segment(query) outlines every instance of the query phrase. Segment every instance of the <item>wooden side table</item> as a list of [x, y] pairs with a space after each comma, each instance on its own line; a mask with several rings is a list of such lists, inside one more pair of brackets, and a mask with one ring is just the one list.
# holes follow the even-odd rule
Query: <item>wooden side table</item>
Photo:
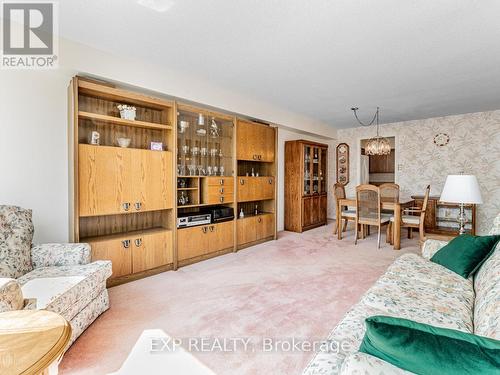
[[49, 368], [59, 360], [70, 339], [71, 333], [71, 328], [68, 322], [58, 314], [43, 310], [19, 310], [0, 313], [0, 373], [7, 375], [21, 374], [25, 375], [49, 374]]

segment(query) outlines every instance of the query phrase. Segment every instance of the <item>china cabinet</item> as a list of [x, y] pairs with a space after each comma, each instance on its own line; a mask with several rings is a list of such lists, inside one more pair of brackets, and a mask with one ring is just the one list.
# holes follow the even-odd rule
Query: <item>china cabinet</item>
[[285, 142], [285, 230], [301, 232], [327, 223], [327, 197], [328, 145], [301, 140]]

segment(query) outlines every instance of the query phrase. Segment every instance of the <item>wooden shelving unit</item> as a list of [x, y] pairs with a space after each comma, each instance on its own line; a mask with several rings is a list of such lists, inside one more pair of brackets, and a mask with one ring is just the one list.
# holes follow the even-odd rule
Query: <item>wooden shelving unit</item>
[[[71, 179], [71, 240], [86, 242], [92, 246], [92, 260], [105, 259], [113, 261], [113, 273], [108, 283], [110, 286], [180, 267], [276, 238], [276, 198], [277, 128], [268, 125], [236, 118], [224, 113], [153, 97], [77, 76], [72, 80], [69, 88]], [[211, 212], [215, 208], [229, 209], [234, 218], [188, 228], [177, 228], [177, 219], [182, 216]], [[136, 120], [122, 119], [117, 107], [120, 103], [136, 107]], [[89, 144], [92, 131], [100, 134], [100, 145]], [[119, 147], [117, 138], [131, 138], [128, 148]], [[163, 151], [151, 151], [151, 142], [163, 142]], [[242, 209], [246, 217], [237, 219]]]
[[[174, 216], [174, 168], [175, 130], [172, 126], [175, 116], [175, 103], [120, 89], [75, 76], [70, 85], [70, 134], [72, 138], [70, 154], [73, 158], [72, 241], [86, 241], [92, 246], [92, 260], [107, 259], [112, 261], [113, 273], [108, 283], [113, 285], [174, 268], [174, 239], [175, 235]], [[136, 120], [121, 119], [117, 104], [127, 104], [137, 107]], [[100, 145], [89, 144], [90, 135], [94, 130], [100, 134]], [[117, 141], [119, 137], [130, 138], [131, 142], [128, 148], [118, 147]], [[164, 151], [154, 151], [150, 149], [151, 142], [162, 142]]]
[[[238, 119], [236, 128], [237, 136], [236, 148], [237, 160], [237, 176], [236, 187], [237, 211], [237, 235], [236, 244], [239, 249], [276, 238], [276, 190], [277, 129], [269, 125]], [[243, 210], [244, 218], [239, 216]]]

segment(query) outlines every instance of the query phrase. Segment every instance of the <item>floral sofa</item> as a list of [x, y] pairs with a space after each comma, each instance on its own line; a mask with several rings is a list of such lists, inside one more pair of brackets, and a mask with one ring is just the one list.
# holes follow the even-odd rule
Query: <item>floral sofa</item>
[[[432, 240], [427, 240], [424, 244], [421, 256], [413, 254], [406, 254], [400, 257], [391, 265], [383, 276], [370, 288], [357, 305], [352, 308], [330, 334], [322, 350], [318, 352], [303, 372], [304, 375], [331, 374], [370, 374], [401, 375], [410, 373], [370, 355], [357, 351], [365, 334], [364, 320], [369, 316], [378, 315], [396, 316], [436, 326], [454, 329], [500, 340], [500, 243], [473, 278], [465, 279], [451, 271], [428, 260], [447, 242]], [[489, 234], [500, 234], [500, 215], [498, 215]]]
[[0, 312], [23, 309], [44, 309], [58, 313], [71, 323], [72, 331], [70, 344], [102, 313], [109, 308], [109, 302], [106, 281], [111, 275], [111, 261], [99, 261], [91, 262], [90, 248], [88, 244], [53, 244], [31, 245], [33, 230], [30, 211], [14, 206], [0, 206]]

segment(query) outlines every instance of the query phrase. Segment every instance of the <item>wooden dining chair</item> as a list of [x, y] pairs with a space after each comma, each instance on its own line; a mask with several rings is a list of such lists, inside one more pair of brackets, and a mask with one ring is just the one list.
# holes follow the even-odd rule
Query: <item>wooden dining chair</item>
[[398, 184], [392, 183], [384, 183], [379, 186], [380, 192], [381, 200], [394, 200], [396, 203], [399, 199], [400, 188]]
[[[345, 232], [347, 228], [348, 221], [355, 221], [355, 210], [349, 209], [346, 205], [341, 207], [340, 217], [344, 222], [342, 231]], [[333, 191], [334, 193], [334, 197], [336, 205], [337, 210], [339, 206], [339, 200], [346, 198], [345, 188], [344, 184], [336, 183], [335, 182]], [[338, 229], [338, 222], [334, 227], [334, 234], [336, 234]]]
[[[377, 248], [380, 248], [381, 228], [384, 225], [389, 224], [391, 215], [381, 213], [381, 200], [379, 187], [373, 185], [366, 184], [356, 186], [356, 219], [355, 223], [357, 228], [360, 226], [378, 226], [378, 231]], [[355, 239], [355, 244], [357, 244], [359, 230], [356, 230]]]
[[[421, 246], [425, 241], [425, 219], [428, 203], [430, 191], [430, 184], [426, 188], [423, 201], [421, 208], [407, 208], [403, 210], [403, 214], [401, 216], [401, 228], [408, 228], [408, 237], [411, 238], [412, 230], [416, 227], [419, 231], [419, 241]], [[392, 217], [391, 222], [389, 226], [388, 235], [392, 245], [393, 243], [393, 229], [394, 217]]]

